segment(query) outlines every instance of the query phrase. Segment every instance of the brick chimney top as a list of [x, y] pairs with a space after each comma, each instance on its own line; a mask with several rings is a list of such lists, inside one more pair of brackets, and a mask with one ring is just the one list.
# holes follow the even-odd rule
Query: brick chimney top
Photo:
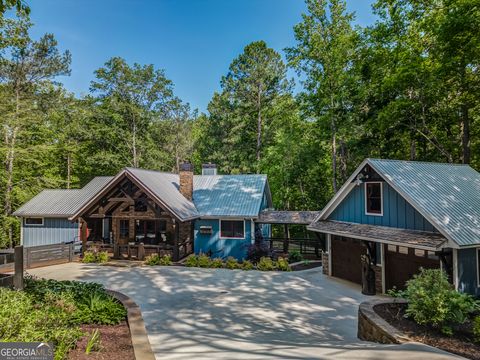
[[193, 198], [193, 166], [190, 162], [185, 162], [180, 165], [179, 180], [180, 184], [179, 185], [179, 190], [182, 195], [186, 198], [191, 201]]

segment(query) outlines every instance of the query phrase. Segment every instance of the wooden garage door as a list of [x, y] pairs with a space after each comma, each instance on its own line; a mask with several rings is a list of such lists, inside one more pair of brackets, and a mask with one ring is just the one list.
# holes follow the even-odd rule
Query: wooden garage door
[[332, 236], [331, 240], [332, 266], [332, 275], [350, 281], [361, 284], [362, 280], [361, 269], [361, 255], [366, 253], [366, 248], [360, 240], [336, 236]]
[[419, 273], [420, 267], [427, 268], [440, 268], [440, 262], [437, 256], [432, 252], [416, 249], [391, 245], [385, 245], [385, 283], [387, 291], [395, 286], [398, 289], [404, 289], [406, 281], [413, 277], [413, 275]]

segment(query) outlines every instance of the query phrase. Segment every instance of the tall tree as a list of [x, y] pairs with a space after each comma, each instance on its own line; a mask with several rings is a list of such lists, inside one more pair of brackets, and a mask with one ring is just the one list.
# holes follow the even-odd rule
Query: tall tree
[[[338, 135], [347, 119], [350, 107], [349, 100], [351, 85], [354, 81], [354, 76], [351, 70], [357, 42], [357, 35], [352, 26], [354, 15], [348, 12], [345, 0], [306, 0], [308, 13], [302, 16], [303, 21], [294, 27], [295, 38], [297, 42], [296, 46], [286, 49], [289, 64], [306, 76], [305, 87], [307, 93], [305, 97], [309, 107], [320, 121], [328, 121], [330, 126], [331, 144], [332, 181], [333, 191], [336, 192], [338, 187], [338, 168], [337, 163], [338, 153]], [[340, 139], [341, 154], [345, 153], [345, 139]], [[342, 160], [343, 177], [345, 177], [345, 158], [343, 155]]]
[[[52, 34], [46, 34], [37, 41], [32, 40], [28, 35], [28, 31], [32, 25], [26, 16], [21, 14], [19, 18], [0, 18], [3, 38], [6, 39], [0, 58], [0, 82], [4, 91], [3, 104], [5, 108], [2, 125], [2, 132], [5, 151], [5, 158], [4, 216], [9, 217], [12, 212], [12, 196], [14, 188], [13, 180], [17, 146], [17, 141], [22, 132], [27, 128], [37, 105], [37, 95], [40, 88], [59, 75], [68, 75], [71, 58], [69, 51], [62, 53], [58, 50], [56, 40]], [[10, 224], [7, 231], [10, 244], [13, 245], [13, 228]]]

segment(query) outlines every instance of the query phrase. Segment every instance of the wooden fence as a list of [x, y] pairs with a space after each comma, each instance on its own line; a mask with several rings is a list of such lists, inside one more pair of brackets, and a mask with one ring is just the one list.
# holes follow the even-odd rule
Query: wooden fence
[[17, 246], [13, 249], [6, 249], [0, 250], [0, 268], [13, 268], [14, 272], [11, 274], [0, 273], [0, 286], [7, 287], [14, 287], [17, 289], [23, 289], [24, 252], [23, 246]]

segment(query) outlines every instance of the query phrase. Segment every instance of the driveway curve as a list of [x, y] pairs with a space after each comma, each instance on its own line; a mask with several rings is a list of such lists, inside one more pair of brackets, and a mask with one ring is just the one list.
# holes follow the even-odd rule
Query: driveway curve
[[66, 280], [77, 280], [98, 282], [113, 290], [121, 291], [132, 298], [141, 308], [151, 345], [157, 359], [354, 359], [450, 359], [454, 356], [421, 344], [383, 345], [361, 341], [356, 337], [358, 304], [365, 299], [357, 286], [324, 276], [319, 269], [286, 273], [176, 267], [117, 267], [75, 263], [70, 263], [29, 270], [28, 272], [36, 276]]

